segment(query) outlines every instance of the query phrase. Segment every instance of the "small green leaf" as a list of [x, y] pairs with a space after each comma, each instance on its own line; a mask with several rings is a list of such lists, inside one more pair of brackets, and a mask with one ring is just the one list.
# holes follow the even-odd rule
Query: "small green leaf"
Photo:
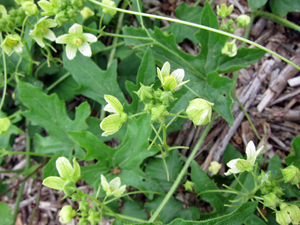
[[13, 218], [12, 214], [11, 213], [11, 209], [6, 203], [2, 202], [0, 202], [0, 216], [1, 220], [0, 221], [0, 225], [12, 225], [14, 221]]
[[191, 206], [191, 207], [183, 209], [178, 213], [176, 214], [176, 218], [180, 218], [184, 220], [199, 220], [200, 216], [200, 213], [198, 208], [196, 207]]
[[123, 205], [123, 209], [121, 213], [123, 215], [125, 215], [141, 219], [146, 220], [147, 220], [148, 216], [146, 212], [144, 211], [143, 202], [136, 200], [132, 200], [134, 201], [126, 201]]
[[294, 153], [289, 154], [285, 159], [286, 164], [288, 165], [292, 165], [292, 164], [300, 169], [300, 135], [298, 135], [292, 140], [291, 145], [294, 151]]

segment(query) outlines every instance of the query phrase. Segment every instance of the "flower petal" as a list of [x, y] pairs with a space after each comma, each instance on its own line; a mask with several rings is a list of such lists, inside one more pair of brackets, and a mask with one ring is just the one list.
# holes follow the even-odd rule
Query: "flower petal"
[[52, 28], [57, 26], [57, 24], [54, 20], [50, 19], [46, 19], [44, 22], [44, 26], [49, 27], [47, 28]]
[[65, 178], [69, 180], [70, 180], [72, 175], [73, 175], [74, 171], [72, 166], [68, 159], [64, 157], [59, 157], [56, 161], [56, 167], [59, 173], [61, 178]]
[[114, 195], [115, 197], [119, 197], [123, 194], [126, 189], [126, 185], [123, 185], [123, 186], [116, 190], [111, 193], [111, 195]]
[[70, 27], [69, 32], [70, 34], [74, 34], [78, 35], [82, 34], [83, 30], [82, 26], [78, 24], [75, 23], [75, 24]]
[[113, 188], [115, 190], [119, 189], [119, 188], [121, 184], [120, 178], [118, 177], [115, 178], [109, 182], [109, 186]]
[[44, 185], [50, 188], [58, 190], [62, 190], [65, 182], [62, 178], [54, 176], [51, 176], [44, 179], [43, 184]]
[[170, 75], [170, 66], [169, 62], [165, 62], [161, 70], [161, 74], [163, 78]]
[[225, 173], [223, 173], [227, 176], [234, 173], [235, 174], [242, 172], [236, 167], [237, 162], [242, 159], [234, 159], [227, 163], [227, 165], [230, 169]]
[[84, 56], [91, 57], [92, 54], [90, 45], [86, 42], [83, 42], [78, 48], [78, 49]]
[[256, 158], [256, 148], [253, 142], [251, 140], [247, 145], [246, 150], [247, 160], [254, 165]]
[[105, 191], [109, 190], [109, 185], [105, 177], [101, 174], [101, 184], [103, 188]]
[[178, 70], [174, 70], [171, 74], [171, 76], [175, 77], [176, 78], [176, 82], [178, 86], [182, 81], [185, 75], [185, 73], [183, 69], [176, 69]]
[[[121, 114], [123, 111], [123, 107], [119, 100], [115, 97], [111, 95], [106, 95], [104, 96], [105, 100], [108, 104], [105, 108], [109, 109], [109, 110], [113, 109], [113, 111], [109, 111], [110, 112], [115, 112], [113, 113]], [[107, 112], [108, 110], [103, 109]]]
[[84, 33], [83, 35], [85, 38], [87, 42], [96, 42], [97, 41], [97, 37], [95, 35], [88, 33]]
[[14, 50], [18, 53], [21, 53], [22, 52], [22, 48], [23, 44], [20, 42], [14, 46]]
[[76, 55], [77, 48], [73, 45], [71, 44], [67, 44], [66, 49], [66, 54], [69, 60], [72, 60]]
[[44, 41], [43, 43], [43, 39], [41, 35], [36, 35], [34, 36], [33, 37], [33, 38], [37, 43], [40, 47], [44, 48], [45, 46]]
[[43, 36], [45, 38], [51, 41], [55, 41], [56, 39], [56, 37], [53, 31], [49, 29], [48, 30]]
[[71, 36], [69, 34], [65, 34], [60, 36], [56, 39], [56, 43], [62, 44], [66, 44], [66, 43], [70, 42]]

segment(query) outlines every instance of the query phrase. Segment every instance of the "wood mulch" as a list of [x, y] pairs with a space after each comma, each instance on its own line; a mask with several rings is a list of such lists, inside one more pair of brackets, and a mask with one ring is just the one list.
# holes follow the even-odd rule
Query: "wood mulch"
[[[234, 117], [234, 125], [230, 126], [219, 116], [214, 123], [211, 131], [200, 148], [195, 158], [205, 171], [212, 160], [222, 162], [222, 155], [229, 142], [243, 153], [246, 145], [252, 139], [257, 146], [264, 145], [268, 146], [265, 159], [271, 159], [276, 153], [282, 159], [282, 163], [285, 163], [283, 159], [290, 153], [290, 144], [292, 139], [300, 133], [300, 76], [298, 70], [274, 56], [267, 53], [259, 62], [239, 71], [236, 96], [248, 113], [259, 135], [259, 139], [256, 135], [240, 107], [236, 102], [232, 110]], [[37, 167], [34, 177], [24, 176], [13, 180], [15, 173], [0, 173], [1, 181], [7, 183], [10, 195], [1, 195], [0, 200], [7, 203], [13, 211], [21, 181], [26, 180], [22, 200], [20, 204], [16, 224], [21, 225], [29, 224], [50, 225], [60, 224], [58, 220], [58, 212], [64, 204], [76, 205], [67, 198], [61, 201], [63, 194], [49, 188], [42, 186], [42, 167]], [[300, 64], [300, 34], [283, 26], [262, 18], [257, 18], [252, 27], [249, 39], [266, 47], [285, 57], [298, 65]], [[176, 146], [189, 146], [192, 150], [203, 131], [203, 127], [194, 127], [191, 121], [187, 120], [180, 131], [169, 134], [168, 139], [169, 144]], [[161, 1], [152, 0], [145, 2], [148, 12], [159, 12], [163, 15], [174, 16], [174, 10], [181, 1], [177, 0]], [[26, 163], [25, 156], [15, 155], [5, 158], [5, 163], [1, 166], [0, 171], [23, 169]], [[235, 8], [232, 17], [236, 18], [240, 14], [244, 13], [248, 14], [252, 11], [247, 7], [246, 1], [228, 0], [228, 3], [234, 4]], [[13, 151], [24, 151], [26, 146], [25, 141], [25, 135], [21, 134], [15, 140]], [[185, 51], [196, 54], [199, 49], [187, 42], [180, 45]], [[93, 190], [82, 181], [79, 188], [92, 195]], [[287, 17], [296, 24], [299, 20], [299, 13], [291, 13]], [[243, 37], [244, 29], [238, 29], [235, 34]], [[181, 149], [181, 153], [187, 156], [191, 150]], [[227, 1], [215, 0], [212, 6], [222, 3]], [[224, 163], [219, 173], [224, 174], [225, 168]], [[104, 221], [104, 224], [111, 224], [112, 221]], [[194, 1], [185, 1], [190, 5]], [[223, 75], [232, 77], [232, 73]], [[32, 159], [31, 164], [37, 164]], [[71, 224], [75, 224], [74, 220]]]

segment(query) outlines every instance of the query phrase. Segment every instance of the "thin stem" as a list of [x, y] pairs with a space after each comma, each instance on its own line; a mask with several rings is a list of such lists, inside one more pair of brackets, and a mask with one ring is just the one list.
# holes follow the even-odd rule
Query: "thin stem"
[[[163, 141], [159, 135], [160, 132], [162, 128], [162, 123], [158, 131], [157, 132], [155, 128], [152, 123], [151, 126], [152, 128], [156, 134], [156, 136], [152, 142], [151, 144], [155, 142], [155, 141], [157, 138], [158, 137], [161, 143], [162, 145], [163, 143]], [[152, 145], [150, 145], [148, 149], [149, 150], [151, 146]]]
[[[118, 219], [124, 219], [132, 221], [135, 221], [139, 223], [148, 223], [148, 221], [133, 217], [121, 214], [112, 214], [114, 213], [108, 212], [103, 212], [103, 214], [107, 215], [116, 216], [116, 215], [120, 218]], [[127, 220], [126, 223], [129, 223]]]
[[183, 118], [187, 119], [189, 117], [187, 116], [186, 116], [175, 114], [170, 113], [169, 115], [171, 116]]
[[295, 30], [299, 32], [300, 32], [300, 27], [294, 23], [291, 22], [283, 18], [271, 13], [263, 11], [258, 10], [251, 13], [256, 16], [262, 17], [275, 22], [283, 25], [288, 28], [294, 29]]
[[248, 113], [245, 109], [241, 102], [240, 103], [239, 99], [236, 98], [236, 100], [238, 103], [241, 109], [249, 122], [251, 127], [253, 130], [253, 131], [258, 139], [261, 140], [261, 138], [259, 134], [258, 133], [258, 132], [255, 127]]
[[95, 4], [121, 12], [122, 12], [135, 15], [139, 15], [152, 18], [173, 22], [190, 26], [199, 28], [210, 31], [230, 37], [247, 43], [251, 45], [253, 45], [269, 53], [278, 57], [282, 60], [288, 63], [293, 66], [299, 70], [300, 70], [300, 67], [295, 64], [289, 60], [265, 47], [258, 44], [254, 42], [227, 32], [223, 31], [213, 28], [202, 25], [197, 24], [177, 19], [165, 17], [163, 16], [155, 15], [127, 10], [109, 6], [95, 0], [88, 0], [91, 2]]
[[29, 58], [29, 64], [28, 71], [28, 75], [32, 76], [32, 69], [34, 62], [33, 58], [32, 57], [26, 41], [24, 39], [23, 42], [28, 56]]
[[171, 188], [161, 203], [157, 209], [154, 213], [149, 220], [149, 222], [154, 222], [171, 197], [175, 191], [178, 186], [180, 182], [187, 170], [194, 158], [194, 157], [198, 150], [208, 133], [217, 114], [215, 112], [212, 117], [211, 121], [206, 127], [204, 131], [193, 150], [187, 160], [184, 166], [179, 174], [176, 179]]
[[224, 187], [237, 193], [240, 195], [245, 195], [245, 193], [243, 193], [232, 188], [224, 184], [222, 184]]
[[170, 180], [169, 175], [168, 167], [164, 157], [162, 157], [162, 158], [166, 172], [167, 177], [167, 181], [169, 181]]
[[173, 146], [168, 148], [170, 149], [168, 150], [179, 149], [179, 148], [182, 149], [189, 149], [189, 147], [185, 146]]
[[137, 113], [128, 117], [128, 119], [141, 115], [148, 113], [146, 112], [139, 112], [141, 113]]
[[31, 152], [12, 152], [4, 150], [5, 151], [1, 150], [0, 149], [0, 153], [3, 153], [5, 155], [27, 155], [38, 156], [43, 157], [47, 157], [51, 158], [56, 156], [53, 155], [50, 155], [37, 153]]
[[[2, 49], [2, 53], [3, 63], [4, 79], [4, 83], [2, 97], [0, 105], [0, 112], [4, 103], [7, 87], [7, 75], [6, 60], [4, 49], [3, 47]], [[0, 38], [2, 44], [3, 41], [2, 36], [2, 32], [0, 32]]]
[[51, 85], [46, 89], [48, 93], [50, 90], [51, 90], [61, 82], [71, 75], [72, 74], [68, 72], [68, 73], [65, 74], [57, 80]]
[[[166, 126], [166, 128], [168, 128], [176, 118], [177, 117], [173, 117]], [[184, 109], [182, 110], [176, 114], [176, 116], [180, 114], [184, 111]]]
[[123, 41], [121, 42], [120, 42], [115, 45], [111, 45], [104, 48], [98, 51], [94, 51], [93, 54], [94, 55], [98, 54], [98, 53], [107, 51], [112, 49], [112, 48], [121, 46], [125, 44], [125, 42]]
[[240, 181], [234, 173], [233, 174], [235, 178], [242, 188], [243, 189], [244, 189], [247, 194], [248, 192], [248, 191]]
[[215, 193], [213, 192], [218, 193], [230, 193], [239, 195], [243, 195], [247, 196], [246, 195], [245, 193], [241, 193], [237, 191], [233, 190], [225, 190], [219, 189], [217, 190], [209, 190], [198, 193], [197, 196], [202, 194], [209, 193]]
[[167, 139], [166, 141], [167, 137], [167, 131], [165, 123], [162, 124], [163, 132], [163, 145], [167, 153], [169, 150], [169, 148], [167, 144]]

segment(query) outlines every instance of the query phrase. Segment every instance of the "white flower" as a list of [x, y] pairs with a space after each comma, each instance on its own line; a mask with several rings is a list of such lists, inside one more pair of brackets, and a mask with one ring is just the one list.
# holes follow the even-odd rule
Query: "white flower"
[[231, 174], [235, 174], [246, 171], [251, 172], [255, 163], [256, 159], [261, 153], [263, 149], [263, 146], [257, 150], [253, 142], [251, 141], [250, 141], [247, 146], [246, 149], [247, 160], [241, 159], [234, 159], [227, 163], [227, 165], [230, 169], [224, 174], [227, 176]]
[[158, 78], [159, 78], [164, 89], [164, 90], [169, 91], [167, 90], [173, 91], [189, 81], [189, 80], [183, 82], [183, 79], [185, 75], [185, 73], [183, 69], [179, 69], [175, 70], [170, 74], [170, 66], [169, 62], [165, 62], [161, 70], [158, 67], [157, 70]]
[[35, 25], [35, 26], [34, 30], [30, 30], [30, 31], [29, 35], [37, 42], [40, 47], [45, 47], [45, 42], [44, 44], [43, 38], [45, 38], [51, 41], [53, 41], [57, 38], [56, 37], [53, 31], [49, 29], [57, 26], [57, 24], [54, 20], [50, 19], [45, 19], [48, 17], [42, 17]]
[[83, 33], [83, 29], [81, 25], [77, 24], [74, 24], [69, 30], [69, 34], [67, 34], [60, 36], [56, 39], [56, 43], [65, 44], [67, 44], [66, 49], [67, 58], [71, 60], [76, 56], [77, 48], [84, 56], [91, 57], [92, 54], [90, 44], [89, 46], [88, 42], [96, 42], [97, 40], [96, 36], [92, 34], [87, 33]]
[[120, 187], [121, 183], [120, 178], [118, 177], [115, 178], [108, 183], [105, 177], [101, 174], [101, 184], [103, 188], [106, 192], [107, 197], [114, 195], [116, 197], [117, 197], [121, 196], [124, 192], [126, 188], [126, 185], [124, 185]]

